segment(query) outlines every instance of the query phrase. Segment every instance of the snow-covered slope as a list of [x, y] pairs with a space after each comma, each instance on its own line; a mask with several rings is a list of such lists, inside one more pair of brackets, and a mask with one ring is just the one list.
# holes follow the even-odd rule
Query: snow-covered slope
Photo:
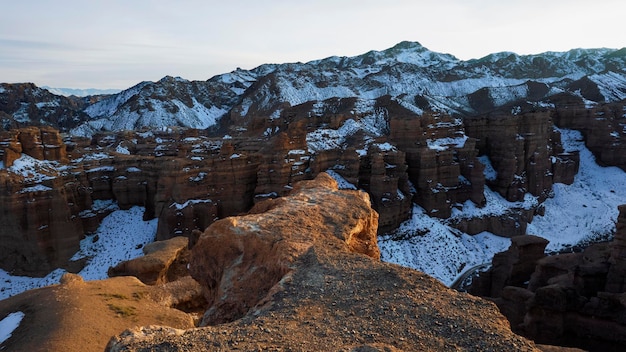
[[[134, 207], [128, 210], [115, 210], [103, 220], [95, 234], [86, 237], [81, 243], [81, 248], [72, 259], [77, 260], [84, 258], [88, 258], [86, 267], [78, 273], [86, 280], [97, 280], [106, 278], [109, 267], [114, 266], [120, 262], [143, 255], [142, 246], [155, 240], [157, 219], [146, 221], [142, 220], [144, 209], [140, 207]], [[43, 278], [36, 278], [17, 276], [13, 276], [0, 268], [0, 300], [30, 289], [41, 287], [58, 283], [65, 271], [61, 269], [56, 269]], [[116, 203], [100, 204], [104, 201], [96, 201], [94, 207], [116, 207]]]
[[[419, 206], [414, 206], [412, 218], [403, 223], [396, 231], [379, 239], [382, 260], [396, 263], [423, 271], [449, 285], [466, 269], [478, 264], [489, 263], [494, 254], [507, 249], [511, 240], [486, 232], [472, 236], [453, 228], [449, 224], [455, 217], [500, 214], [508, 209], [533, 206], [537, 204], [535, 198], [528, 194], [524, 202], [510, 203], [486, 187], [485, 192], [487, 203], [484, 208], [477, 208], [469, 201], [449, 219], [430, 218]], [[580, 151], [580, 170], [572, 185], [557, 184], [553, 185], [553, 195], [544, 202], [545, 216], [535, 216], [525, 232], [543, 237], [550, 241], [546, 251], [561, 251], [573, 246], [611, 238], [615, 230], [615, 223], [618, 215], [617, 206], [626, 202], [626, 173], [617, 167], [600, 167], [591, 153], [585, 146], [580, 131], [560, 130], [565, 151]], [[486, 178], [490, 170], [486, 168]]]

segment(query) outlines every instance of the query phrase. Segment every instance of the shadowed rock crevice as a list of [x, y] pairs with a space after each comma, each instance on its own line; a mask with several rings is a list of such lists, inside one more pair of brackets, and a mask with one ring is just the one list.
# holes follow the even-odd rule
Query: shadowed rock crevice
[[546, 242], [533, 236], [514, 237], [510, 249], [494, 256], [492, 269], [473, 281], [470, 292], [493, 300], [510, 321], [513, 330], [540, 343], [571, 346], [587, 349], [607, 351], [621, 351], [626, 341], [626, 296], [625, 274], [626, 262], [624, 254], [626, 234], [626, 205], [620, 205], [615, 238], [611, 242], [593, 244], [579, 252], [546, 256], [543, 252]]

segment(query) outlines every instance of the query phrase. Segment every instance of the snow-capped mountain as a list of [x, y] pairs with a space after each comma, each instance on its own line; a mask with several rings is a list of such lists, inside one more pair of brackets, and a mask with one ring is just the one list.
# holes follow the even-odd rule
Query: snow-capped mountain
[[552, 95], [564, 92], [577, 95], [591, 101], [617, 101], [626, 98], [626, 52], [607, 49], [573, 50], [569, 52], [522, 56], [511, 53], [494, 54], [478, 60], [462, 61], [450, 55], [432, 52], [417, 43], [404, 42], [384, 51], [372, 51], [356, 57], [332, 57], [311, 62], [261, 66], [250, 71], [240, 70], [217, 76], [205, 82], [189, 82], [167, 78], [147, 86], [136, 94], [139, 105], [121, 104], [112, 112], [110, 102], [104, 101], [89, 107], [88, 114], [97, 121], [87, 123], [100, 129], [99, 121], [103, 119], [115, 121], [106, 127], [116, 130], [124, 127], [151, 126], [156, 123], [155, 117], [177, 115], [176, 119], [165, 119], [166, 123], [203, 128], [215, 124], [225, 113], [241, 118], [257, 115], [278, 116], [285, 106], [294, 106], [311, 101], [322, 101], [333, 98], [352, 98], [373, 99], [386, 95], [396, 98], [412, 111], [419, 113], [425, 110], [443, 111], [452, 114], [473, 115], [519, 101], [529, 100], [536, 101], [546, 100]]
[[[70, 128], [74, 134], [89, 135], [96, 131], [133, 129], [145, 127], [182, 126], [202, 129], [218, 125], [225, 115], [230, 118], [222, 124], [227, 124], [254, 116], [279, 116], [284, 109], [308, 102], [322, 101], [333, 98], [350, 98], [373, 99], [388, 95], [402, 103], [407, 108], [419, 114], [424, 111], [437, 111], [465, 116], [483, 113], [518, 102], [549, 102], [551, 96], [564, 93], [576, 96], [589, 102], [611, 102], [626, 99], [626, 49], [576, 49], [565, 52], [550, 52], [534, 55], [519, 55], [508, 52], [492, 54], [480, 59], [464, 61], [447, 54], [433, 52], [416, 42], [403, 42], [387, 50], [370, 52], [354, 57], [331, 57], [304, 63], [268, 64], [249, 70], [239, 70], [215, 76], [206, 81], [188, 81], [181, 78], [165, 77], [157, 82], [143, 82], [119, 93], [97, 100], [86, 101], [79, 111], [88, 114], [88, 121], [73, 116], [74, 124]], [[14, 107], [0, 106], [1, 110], [10, 116], [19, 115], [19, 121], [26, 122], [25, 106]], [[0, 96], [7, 94], [9, 86], [0, 90]], [[27, 106], [32, 110], [41, 109], [37, 106]], [[31, 117], [31, 122], [40, 123], [37, 119]]]
[[[167, 76], [157, 82], [143, 82], [114, 95], [81, 98], [58, 96], [31, 84], [1, 84], [0, 89], [0, 115], [5, 129], [31, 125], [51, 125], [77, 136], [95, 136], [84, 148], [93, 147], [121, 165], [119, 171], [136, 168], [128, 154], [138, 158], [180, 158], [187, 168], [172, 162], [171, 175], [182, 173], [179, 179], [207, 183], [205, 188], [192, 184], [178, 203], [208, 198], [226, 205], [232, 197], [218, 192], [226, 188], [241, 189], [242, 174], [249, 175], [242, 204], [252, 204], [256, 197], [281, 196], [297, 182], [328, 170], [356, 188], [366, 189], [380, 217], [380, 228], [392, 236], [383, 238], [381, 248], [386, 259], [418, 267], [448, 282], [466, 266], [482, 262], [506, 246], [506, 241], [492, 239], [490, 234], [508, 237], [524, 234], [540, 203], [559, 197], [560, 184], [572, 184], [581, 164], [590, 156], [571, 134], [559, 132], [555, 127], [580, 130], [586, 146], [601, 164], [626, 168], [625, 147], [626, 49], [584, 49], [522, 56], [512, 53], [496, 53], [477, 60], [462, 61], [451, 55], [432, 52], [417, 43], [403, 42], [385, 51], [372, 51], [356, 57], [331, 57], [304, 63], [268, 64], [249, 70], [239, 69], [198, 82]], [[7, 133], [0, 146], [6, 147], [7, 173], [21, 152], [37, 155], [36, 138]], [[445, 259], [438, 251], [416, 255], [416, 248], [428, 248], [423, 243], [457, 246], [457, 256], [430, 269], [422, 264]], [[589, 239], [589, 232], [609, 236], [611, 217], [597, 228], [580, 231], [584, 238], [553, 239], [554, 250]], [[217, 171], [211, 165], [229, 161], [233, 174], [220, 178], [220, 187], [203, 180]], [[538, 220], [529, 227], [536, 234], [549, 228]], [[606, 195], [613, 202], [602, 207], [607, 215], [620, 200]], [[170, 126], [198, 128], [183, 136]], [[597, 194], [622, 194], [612, 185]], [[153, 195], [132, 206], [156, 201]], [[109, 196], [124, 188], [111, 185]], [[97, 134], [104, 131], [128, 131], [132, 133]], [[241, 175], [231, 166], [241, 161]], [[117, 166], [105, 165], [106, 171], [115, 172]], [[20, 142], [31, 149], [17, 150]], [[415, 256], [420, 263], [402, 259]], [[577, 204], [587, 195], [574, 197]], [[166, 187], [154, 186], [168, 195]], [[126, 174], [114, 182], [128, 179]]]

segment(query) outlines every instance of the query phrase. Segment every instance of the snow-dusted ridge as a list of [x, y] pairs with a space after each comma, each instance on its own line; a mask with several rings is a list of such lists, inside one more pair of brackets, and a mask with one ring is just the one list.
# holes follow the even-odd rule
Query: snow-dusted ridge
[[399, 99], [406, 108], [420, 114], [423, 110], [413, 104], [413, 98], [419, 96], [428, 101], [432, 109], [453, 114], [477, 114], [468, 97], [481, 89], [486, 88], [495, 108], [530, 97], [528, 81], [546, 85], [549, 91], [541, 100], [545, 100], [554, 94], [564, 92], [574, 94], [575, 90], [569, 91], [568, 85], [573, 81], [587, 79], [597, 85], [605, 102], [626, 99], [626, 56], [624, 50], [606, 49], [576, 49], [566, 52], [549, 52], [533, 55], [519, 55], [507, 52], [491, 54], [483, 58], [463, 61], [451, 55], [433, 52], [416, 42], [402, 42], [391, 48], [381, 51], [371, 51], [355, 57], [343, 57], [335, 56], [303, 63], [268, 64], [249, 70], [240, 69], [213, 77], [206, 81], [191, 81], [167, 76], [157, 82], [144, 82], [89, 106], [84, 110], [92, 119], [73, 129], [72, 134], [87, 135], [99, 130], [115, 130], [146, 127], [180, 126], [196, 128], [206, 128], [218, 124], [222, 116], [234, 112], [244, 118], [252, 114], [279, 115], [285, 104], [293, 106], [313, 101], [322, 101], [333, 98], [350, 98], [373, 99], [386, 95]]
[[116, 94], [122, 91], [121, 89], [106, 89], [88, 88], [84, 89], [74, 88], [57, 88], [46, 86], [41, 87], [45, 89], [56, 95], [70, 96], [83, 97], [97, 95], [105, 95]]

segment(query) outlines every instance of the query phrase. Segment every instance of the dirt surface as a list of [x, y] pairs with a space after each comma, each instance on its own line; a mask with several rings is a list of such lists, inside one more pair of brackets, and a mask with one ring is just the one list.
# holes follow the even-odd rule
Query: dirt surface
[[22, 311], [25, 315], [19, 326], [8, 340], [0, 346], [1, 351], [64, 351], [69, 352], [102, 351], [111, 337], [129, 327], [153, 324], [161, 324], [179, 328], [190, 328], [195, 325], [191, 315], [164, 305], [158, 302], [166, 296], [162, 289], [145, 285], [133, 277], [119, 277], [98, 281], [84, 282], [78, 275], [65, 275], [63, 284], [28, 291], [19, 295], [0, 301], [0, 319], [15, 311]]
[[110, 345], [110, 351], [201, 351], [205, 350], [282, 351], [484, 351], [537, 351], [533, 343], [511, 332], [507, 321], [491, 302], [448, 289], [435, 280], [418, 272], [390, 264], [380, 263], [362, 255], [354, 254], [342, 255], [314, 248], [308, 251], [301, 259], [296, 270], [282, 280], [271, 300], [237, 321], [220, 325], [183, 331], [176, 331], [152, 327], [146, 331], [137, 330], [125, 332]]

